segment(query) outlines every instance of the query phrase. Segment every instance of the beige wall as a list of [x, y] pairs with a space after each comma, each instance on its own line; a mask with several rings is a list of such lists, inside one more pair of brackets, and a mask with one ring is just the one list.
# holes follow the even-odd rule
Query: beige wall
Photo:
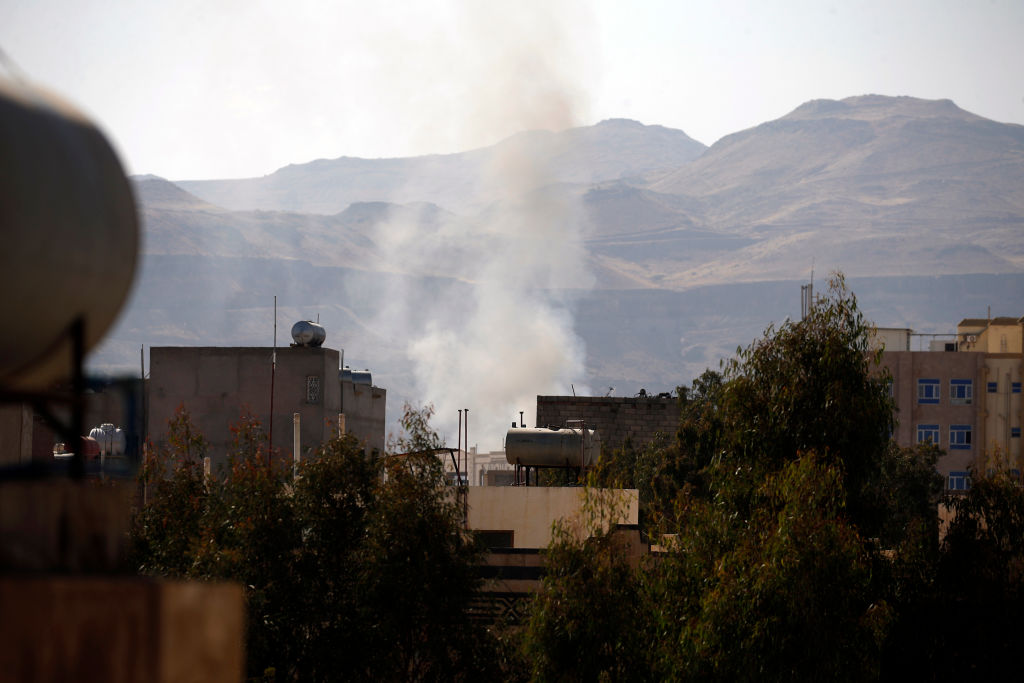
[[[1012, 392], [1013, 384], [1022, 382], [1022, 367], [1021, 356], [1009, 354], [988, 355], [985, 362], [982, 392], [983, 391], [985, 414], [985, 453], [992, 459], [985, 462], [986, 467], [1007, 466], [1011, 468], [1022, 469], [1021, 437], [1012, 437], [1012, 428], [1020, 428], [1024, 417], [1022, 413], [1022, 394]], [[992, 392], [988, 391], [988, 384], [994, 382], [996, 391]], [[999, 458], [1005, 458], [1004, 462], [996, 462], [997, 453]]]
[[[548, 487], [503, 486], [499, 487], [468, 487], [468, 527], [473, 530], [504, 531], [513, 531], [514, 548], [545, 548], [550, 541], [552, 525], [556, 520], [576, 518], [581, 510], [585, 489], [578, 487]], [[621, 508], [621, 512], [616, 523], [628, 525], [638, 524], [638, 491], [634, 489], [603, 490], [613, 496]]]
[[[896, 442], [904, 446], [911, 446], [917, 443], [917, 426], [923, 424], [937, 424], [939, 428], [939, 445], [947, 454], [938, 462], [938, 470], [945, 475], [952, 471], [962, 471], [972, 467], [979, 471], [998, 465], [1024, 470], [1021, 436], [1012, 436], [1013, 430], [1021, 427], [1024, 417], [1021, 393], [1013, 393], [1013, 384], [1022, 382], [1022, 356], [1018, 354], [995, 354], [961, 351], [957, 352], [887, 352], [883, 354], [883, 365], [888, 367], [893, 377], [894, 398], [897, 406]], [[949, 432], [951, 424], [967, 424], [972, 426], [972, 443], [969, 449], [950, 448]], [[973, 397], [970, 405], [957, 404], [950, 398], [951, 379], [972, 379]], [[939, 379], [939, 403], [925, 404], [918, 400], [918, 379]], [[1002, 462], [989, 461], [997, 452], [1003, 456]], [[989, 392], [989, 382], [996, 382], [996, 391]]]
[[911, 351], [910, 342], [912, 330], [908, 328], [880, 328], [875, 329], [871, 337], [871, 348], [876, 349], [883, 348], [889, 351]]
[[[150, 380], [148, 388], [148, 432], [150, 440], [157, 445], [165, 442], [168, 422], [181, 404], [189, 412], [193, 421], [210, 445], [210, 453], [216, 463], [223, 462], [233, 442], [232, 426], [237, 424], [243, 411], [247, 410], [261, 420], [265, 431], [270, 432], [271, 349], [248, 347], [152, 347], [150, 351]], [[328, 439], [336, 428], [340, 410], [339, 351], [325, 348], [288, 347], [278, 349], [274, 386], [273, 445], [290, 457], [292, 453], [293, 413], [299, 412], [301, 420], [301, 448], [304, 453]], [[307, 400], [307, 380], [310, 376], [319, 378], [320, 394], [315, 403]]]
[[1022, 353], [1022, 326], [1018, 324], [1007, 325], [1003, 324], [992, 324], [979, 336], [978, 343], [979, 349], [991, 353]]
[[385, 447], [386, 415], [385, 409], [386, 401], [386, 390], [379, 387], [345, 381], [340, 383], [341, 399], [341, 406], [345, 416], [346, 432], [353, 434], [371, 450], [376, 449], [383, 454]]
[[[986, 354], [977, 352], [900, 352], [884, 352], [882, 364], [889, 369], [893, 379], [893, 394], [897, 409], [895, 439], [901, 446], [911, 446], [917, 443], [917, 426], [923, 424], [936, 424], [939, 428], [939, 446], [948, 453], [938, 463], [938, 469], [944, 476], [953, 471], [967, 470], [982, 451], [985, 440], [985, 386], [982, 382]], [[950, 398], [950, 379], [972, 379], [973, 398], [969, 405], [956, 405]], [[972, 443], [968, 449], [950, 449], [949, 430], [952, 424], [966, 424], [972, 426]], [[918, 379], [938, 379], [938, 403], [932, 404], [921, 403], [918, 399]]]

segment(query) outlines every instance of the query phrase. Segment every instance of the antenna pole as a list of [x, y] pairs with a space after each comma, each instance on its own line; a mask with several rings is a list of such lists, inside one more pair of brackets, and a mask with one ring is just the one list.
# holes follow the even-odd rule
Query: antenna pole
[[272, 368], [271, 378], [270, 397], [269, 439], [268, 448], [267, 461], [268, 469], [270, 469], [273, 443], [274, 405], [274, 390], [276, 370], [276, 345], [277, 323], [277, 298], [275, 294], [273, 308], [274, 312], [273, 333]]

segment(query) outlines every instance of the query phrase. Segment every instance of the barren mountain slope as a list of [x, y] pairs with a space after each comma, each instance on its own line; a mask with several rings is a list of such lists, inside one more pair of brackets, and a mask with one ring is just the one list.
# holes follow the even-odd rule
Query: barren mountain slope
[[707, 148], [681, 131], [658, 126], [645, 126], [634, 121], [614, 119], [591, 126], [558, 132], [534, 131], [517, 134], [493, 146], [463, 153], [387, 159], [341, 158], [291, 165], [261, 178], [180, 181], [175, 184], [212, 203], [235, 210], [281, 210], [325, 214], [338, 213], [354, 202], [384, 201], [402, 204], [427, 201], [455, 211], [477, 210], [496, 200], [508, 196], [509, 189], [503, 181], [509, 164], [525, 164], [530, 183], [514, 189], [521, 191], [552, 183], [591, 183], [676, 167], [699, 156]]

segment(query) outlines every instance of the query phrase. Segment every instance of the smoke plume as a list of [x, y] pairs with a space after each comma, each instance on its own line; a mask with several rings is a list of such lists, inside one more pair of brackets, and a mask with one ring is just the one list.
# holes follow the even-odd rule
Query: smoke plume
[[[571, 384], [583, 391], [585, 348], [573, 328], [573, 293], [591, 286], [582, 246], [586, 228], [577, 196], [558, 186], [557, 165], [572, 157], [574, 149], [554, 149], [558, 137], [538, 133], [514, 136], [482, 154], [476, 186], [466, 189], [485, 202], [478, 213], [457, 215], [423, 206], [413, 221], [405, 210], [380, 227], [377, 240], [395, 271], [420, 277], [394, 281], [384, 290], [379, 323], [393, 335], [404, 335], [415, 381], [414, 398], [436, 406], [435, 427], [455, 446], [459, 408], [470, 409], [470, 441], [487, 450], [500, 447], [506, 429], [522, 410], [532, 424], [536, 395], [569, 393]], [[447, 89], [462, 94], [451, 106], [452, 117], [474, 139], [493, 131], [559, 131], [578, 125], [586, 107], [574, 83], [581, 60], [577, 33], [566, 31], [570, 17], [554, 14], [552, 8], [512, 9], [495, 14], [496, 5], [468, 3], [456, 21], [458, 39], [450, 48], [466, 66], [452, 69]]]

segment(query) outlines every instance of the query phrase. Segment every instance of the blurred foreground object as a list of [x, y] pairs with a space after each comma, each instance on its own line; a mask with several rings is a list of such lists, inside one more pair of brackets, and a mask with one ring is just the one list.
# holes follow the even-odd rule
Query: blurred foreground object
[[9, 390], [39, 390], [71, 377], [73, 352], [70, 330], [79, 320], [84, 326], [84, 350], [92, 348], [107, 332], [127, 298], [136, 267], [139, 237], [138, 220], [130, 184], [111, 146], [99, 130], [66, 102], [33, 87], [0, 78], [0, 227], [4, 243], [0, 253], [0, 289], [9, 303], [5, 325], [0, 328], [0, 387]]

